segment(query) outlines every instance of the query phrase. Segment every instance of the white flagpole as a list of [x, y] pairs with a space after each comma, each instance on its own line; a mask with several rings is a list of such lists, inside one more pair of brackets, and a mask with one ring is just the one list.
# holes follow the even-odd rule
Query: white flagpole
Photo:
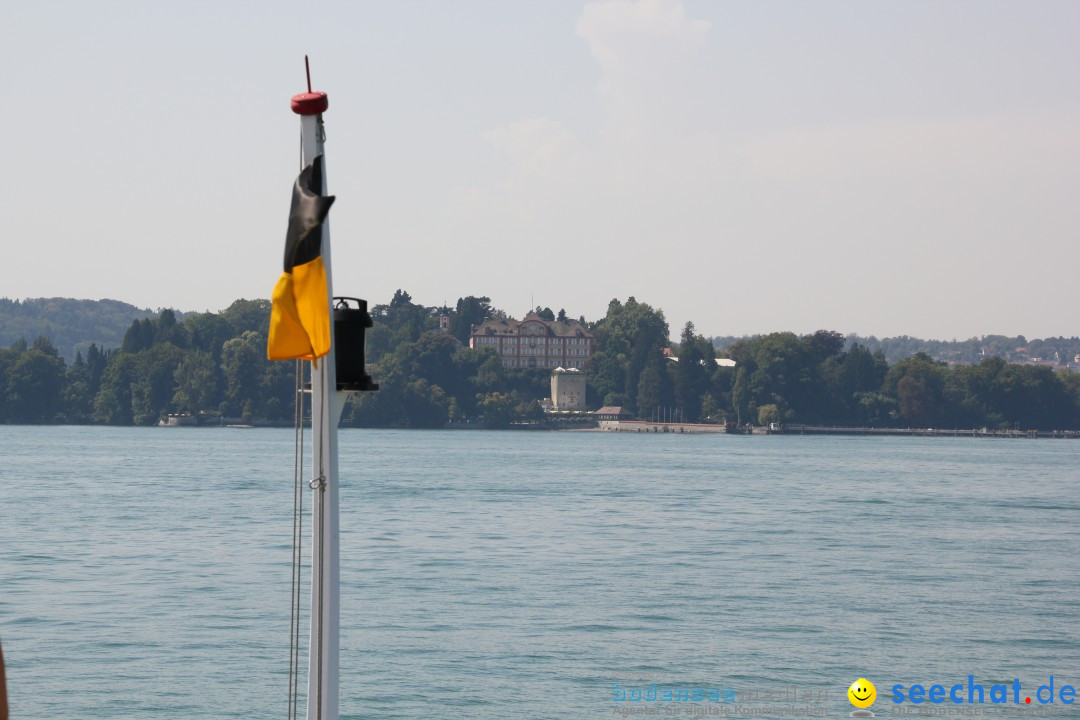
[[[337, 392], [334, 333], [331, 321], [331, 346], [329, 354], [319, 360], [312, 372], [312, 461], [313, 519], [311, 613], [307, 702], [307, 720], [339, 720], [339, 639], [340, 617], [339, 593], [340, 577], [337, 430], [345, 394]], [[312, 93], [308, 76], [308, 92], [292, 98], [292, 109], [301, 116], [302, 134], [302, 162], [305, 167], [323, 153], [324, 139], [322, 116], [328, 105], [325, 93]], [[332, 312], [333, 297], [329, 224], [328, 219], [322, 223], [322, 259], [326, 275], [328, 312]], [[323, 162], [322, 195], [328, 194], [325, 157]]]

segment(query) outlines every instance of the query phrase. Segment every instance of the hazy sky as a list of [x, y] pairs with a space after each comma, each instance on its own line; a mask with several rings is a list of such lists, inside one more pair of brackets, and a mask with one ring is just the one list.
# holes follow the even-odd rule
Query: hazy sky
[[299, 120], [289, 111], [289, 97], [304, 89], [303, 54], [311, 54], [315, 87], [329, 92], [327, 160], [336, 292], [384, 303], [400, 287], [430, 306], [476, 293], [518, 317], [534, 302], [595, 320], [613, 298], [633, 297], [664, 309], [675, 336], [688, 319], [706, 336], [827, 328], [864, 334], [959, 338], [999, 332], [1037, 337], [1080, 334], [1080, 2], [1061, 0], [699, 2], [691, 0], [344, 2], [42, 2], [4, 2], [0, 14], [0, 61], [5, 69], [0, 219], [6, 250], [0, 269], [0, 296], [114, 298], [149, 307], [218, 311], [237, 297], [268, 297], [280, 270], [291, 184], [299, 168]]

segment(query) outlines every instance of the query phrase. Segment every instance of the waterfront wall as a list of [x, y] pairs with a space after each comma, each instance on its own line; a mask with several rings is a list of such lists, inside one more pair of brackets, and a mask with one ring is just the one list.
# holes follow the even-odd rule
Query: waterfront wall
[[1041, 431], [974, 429], [900, 428], [836, 427], [793, 425], [773, 427], [741, 427], [736, 430], [728, 430], [721, 424], [665, 423], [633, 420], [629, 421], [604, 420], [599, 422], [598, 430], [614, 432], [698, 434], [719, 434], [723, 433], [793, 435], [873, 435], [896, 436], [959, 437], [988, 438], [1045, 438], [1080, 439], [1080, 430]]
[[599, 423], [599, 429], [604, 431], [621, 432], [640, 432], [690, 434], [722, 434], [726, 432], [725, 424], [670, 423], [643, 421], [626, 421], [606, 420]]
[[965, 429], [914, 428], [828, 427], [797, 425], [787, 425], [768, 430], [768, 434], [791, 434], [844, 435], [901, 435], [945, 437], [1004, 438], [1057, 438], [1080, 439], [1080, 431], [1070, 430], [1047, 431], [1025, 430]]

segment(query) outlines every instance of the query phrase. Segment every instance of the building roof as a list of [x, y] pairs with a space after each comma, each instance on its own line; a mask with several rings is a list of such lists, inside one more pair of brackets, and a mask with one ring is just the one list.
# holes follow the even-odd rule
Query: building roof
[[576, 337], [593, 338], [592, 334], [584, 324], [577, 320], [555, 321], [548, 321], [534, 313], [529, 313], [523, 320], [519, 321], [513, 318], [499, 319], [488, 319], [478, 326], [473, 326], [471, 336], [517, 336], [521, 325], [527, 322], [539, 322], [548, 327], [548, 336], [567, 337]]
[[473, 326], [471, 332], [471, 336], [494, 335], [517, 335], [517, 321], [512, 319], [488, 319], [478, 326]]
[[[716, 365], [723, 367], [736, 367], [736, 361], [728, 358], [715, 358]], [[679, 358], [665, 351], [665, 359], [675, 362], [678, 362]], [[702, 360], [702, 364], [704, 364], [708, 361]]]
[[593, 412], [597, 415], [630, 415], [630, 413], [620, 406], [605, 406]]

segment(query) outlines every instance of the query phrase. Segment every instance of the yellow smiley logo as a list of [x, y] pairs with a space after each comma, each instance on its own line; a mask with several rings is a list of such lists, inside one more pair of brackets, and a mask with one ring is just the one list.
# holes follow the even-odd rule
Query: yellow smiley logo
[[876, 698], [876, 688], [872, 683], [864, 678], [860, 678], [851, 685], [848, 690], [848, 697], [851, 704], [858, 708], [866, 708], [872, 705]]

